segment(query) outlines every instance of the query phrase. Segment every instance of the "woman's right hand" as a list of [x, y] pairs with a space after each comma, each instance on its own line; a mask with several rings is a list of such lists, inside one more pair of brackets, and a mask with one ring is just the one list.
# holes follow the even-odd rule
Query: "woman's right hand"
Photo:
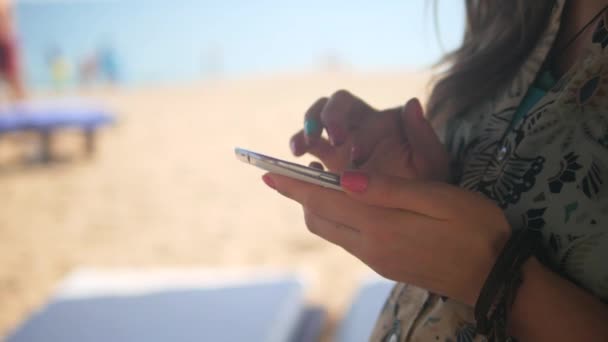
[[[367, 171], [412, 179], [419, 179], [439, 181], [446, 181], [450, 180], [449, 163], [449, 156], [433, 129], [424, 116], [422, 107], [418, 99], [414, 98], [410, 100], [402, 107], [380, 111], [376, 110], [363, 101], [344, 90], [339, 90], [330, 97], [317, 100], [307, 111], [305, 115], [304, 128], [291, 138], [290, 145], [293, 155], [300, 156], [306, 153], [316, 156], [331, 172], [340, 173], [346, 169], [357, 168]], [[327, 132], [328, 139], [321, 136], [323, 129]]]

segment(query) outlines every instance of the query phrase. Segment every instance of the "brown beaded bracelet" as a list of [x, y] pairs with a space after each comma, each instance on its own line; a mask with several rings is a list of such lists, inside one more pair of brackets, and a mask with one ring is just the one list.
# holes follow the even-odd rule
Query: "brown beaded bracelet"
[[511, 340], [506, 332], [507, 326], [507, 316], [521, 282], [521, 266], [535, 252], [538, 241], [539, 232], [528, 229], [521, 229], [514, 232], [497, 259], [484, 284], [475, 306], [475, 316], [477, 323], [477, 332], [487, 337], [489, 342], [501, 342]]

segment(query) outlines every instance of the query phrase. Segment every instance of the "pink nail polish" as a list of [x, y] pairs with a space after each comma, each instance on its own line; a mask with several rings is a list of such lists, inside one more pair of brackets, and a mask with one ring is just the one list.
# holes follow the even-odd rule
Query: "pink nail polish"
[[266, 185], [273, 189], [276, 189], [276, 186], [274, 180], [267, 174], [266, 174], [261, 177]]
[[365, 173], [353, 171], [345, 171], [341, 177], [341, 186], [348, 191], [352, 192], [359, 193], [365, 192], [368, 186], [369, 182], [369, 176]]

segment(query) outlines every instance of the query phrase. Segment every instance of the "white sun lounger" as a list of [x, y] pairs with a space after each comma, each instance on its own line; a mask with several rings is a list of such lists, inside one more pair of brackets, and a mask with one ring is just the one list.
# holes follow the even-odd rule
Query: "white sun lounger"
[[304, 286], [300, 278], [292, 275], [220, 271], [164, 270], [143, 271], [129, 270], [116, 271], [82, 270], [70, 275], [60, 287], [58, 293], [46, 306], [36, 313], [8, 337], [8, 342], [32, 342], [45, 341], [78, 342], [197, 341], [227, 342], [238, 341], [280, 342], [289, 341], [305, 342], [318, 339], [324, 311], [306, 311], [304, 299]]

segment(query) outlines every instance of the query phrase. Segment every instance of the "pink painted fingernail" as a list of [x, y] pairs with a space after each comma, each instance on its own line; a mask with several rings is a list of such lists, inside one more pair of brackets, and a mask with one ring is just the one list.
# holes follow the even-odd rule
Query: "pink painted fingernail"
[[336, 124], [329, 124], [327, 128], [327, 131], [330, 142], [332, 146], [338, 146], [344, 143], [346, 139], [346, 133], [342, 127]]
[[266, 185], [273, 189], [276, 189], [276, 185], [274, 181], [270, 176], [271, 175], [266, 174], [261, 177]]
[[366, 173], [354, 171], [345, 171], [341, 177], [341, 186], [348, 191], [352, 192], [359, 193], [365, 192], [368, 186], [369, 182], [369, 177]]

